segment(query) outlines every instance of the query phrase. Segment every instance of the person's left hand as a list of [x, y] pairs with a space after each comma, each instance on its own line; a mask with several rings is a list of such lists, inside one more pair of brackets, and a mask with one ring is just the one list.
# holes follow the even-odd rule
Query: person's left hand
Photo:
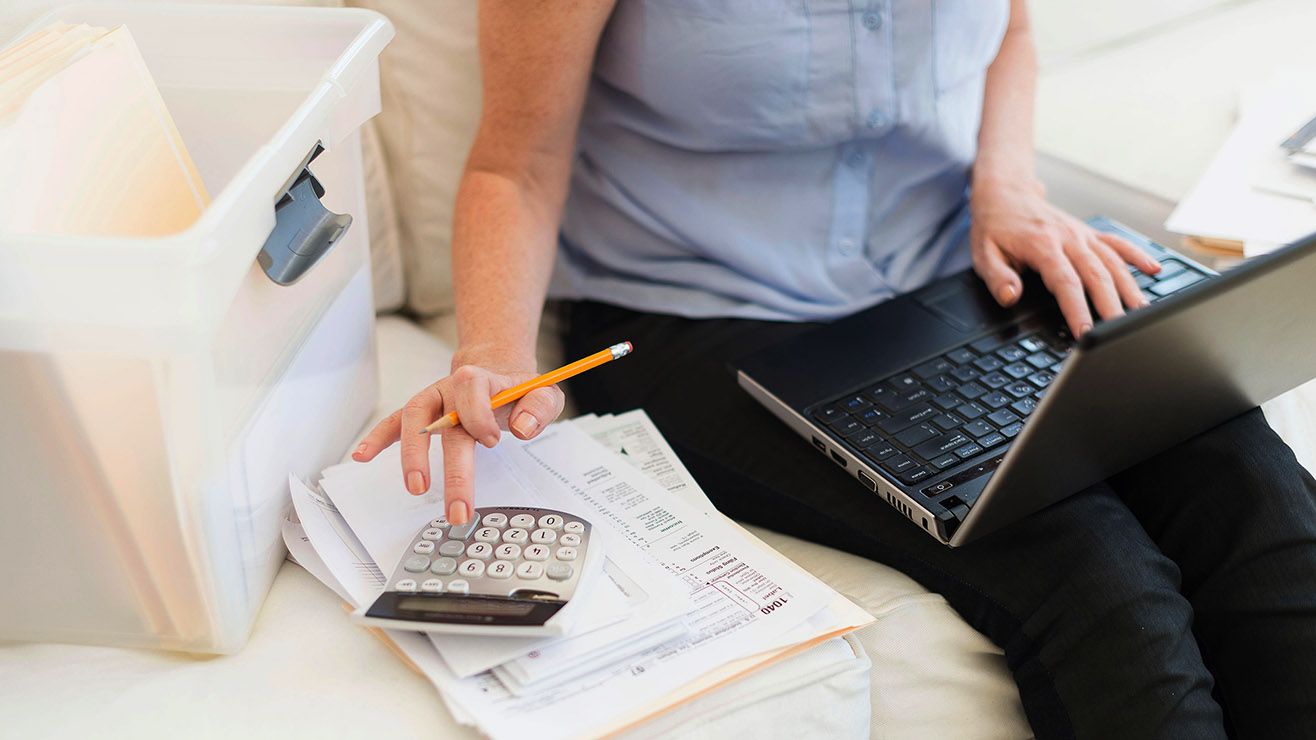
[[1040, 182], [1012, 180], [975, 180], [971, 198], [971, 246], [974, 268], [1002, 306], [1011, 306], [1019, 300], [1023, 287], [1019, 272], [1026, 268], [1038, 272], [1049, 291], [1054, 295], [1073, 335], [1078, 338], [1093, 325], [1088, 298], [1101, 318], [1110, 319], [1123, 314], [1125, 308], [1139, 308], [1149, 303], [1128, 271], [1127, 264], [1151, 275], [1161, 270], [1154, 258], [1126, 240], [1096, 230], [1047, 202]]

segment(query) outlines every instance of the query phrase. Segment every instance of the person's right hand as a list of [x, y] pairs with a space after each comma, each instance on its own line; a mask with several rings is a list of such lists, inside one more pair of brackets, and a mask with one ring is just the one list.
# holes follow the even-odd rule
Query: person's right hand
[[459, 351], [452, 362], [452, 374], [419, 391], [403, 408], [389, 415], [369, 432], [352, 456], [358, 462], [369, 461], [394, 442], [401, 439], [401, 465], [407, 489], [413, 495], [425, 494], [431, 487], [431, 478], [428, 453], [431, 435], [419, 433], [433, 421], [454, 410], [460, 415], [460, 425], [441, 431], [442, 440], [445, 510], [448, 520], [456, 526], [468, 522], [474, 506], [475, 443], [492, 448], [500, 439], [502, 428], [507, 428], [520, 439], [527, 440], [535, 436], [562, 412], [565, 401], [563, 392], [555, 386], [536, 389], [518, 401], [494, 411], [490, 407], [490, 398], [501, 391], [535, 377], [533, 360], [500, 361], [495, 355]]

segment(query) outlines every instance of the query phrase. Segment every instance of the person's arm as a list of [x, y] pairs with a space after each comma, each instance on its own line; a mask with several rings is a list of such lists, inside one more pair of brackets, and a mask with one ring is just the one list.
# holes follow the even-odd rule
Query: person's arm
[[1088, 297], [1102, 318], [1112, 318], [1148, 302], [1126, 269], [1126, 262], [1150, 274], [1160, 269], [1156, 261], [1128, 241], [1096, 231], [1047, 202], [1042, 184], [1036, 179], [1033, 134], [1033, 111], [1037, 72], [1036, 53], [1025, 0], [1012, 0], [1010, 23], [997, 56], [988, 70], [977, 158], [973, 169], [971, 202], [972, 220], [971, 246], [975, 269], [1003, 306], [1018, 302], [1023, 286], [1018, 273], [1025, 268], [1037, 271], [1057, 300], [1072, 333], [1077, 337], [1093, 325]]
[[419, 431], [440, 416], [456, 409], [462, 425], [443, 431], [445, 511], [453, 524], [465, 523], [473, 510], [475, 441], [491, 448], [500, 438], [500, 424], [506, 424], [518, 438], [529, 439], [561, 413], [565, 398], [556, 386], [537, 390], [496, 414], [489, 409], [492, 395], [535, 375], [535, 347], [541, 313], [554, 258], [560, 217], [567, 193], [575, 139], [598, 41], [616, 0], [588, 0], [566, 4], [552, 0], [490, 0], [479, 4], [479, 43], [483, 97], [481, 119], [459, 188], [455, 209], [452, 257], [459, 344], [448, 376], [427, 387], [373, 429], [354, 453], [355, 460], [367, 461], [401, 438], [403, 472], [408, 490], [416, 496], [430, 490], [429, 435]]

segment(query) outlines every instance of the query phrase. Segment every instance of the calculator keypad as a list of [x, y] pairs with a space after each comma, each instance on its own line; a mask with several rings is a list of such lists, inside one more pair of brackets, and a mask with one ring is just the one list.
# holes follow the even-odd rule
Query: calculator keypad
[[519, 590], [544, 591], [569, 599], [577, 586], [571, 580], [579, 575], [579, 563], [589, 542], [590, 525], [565, 513], [510, 507], [479, 508], [471, 523], [454, 527], [443, 517], [434, 518], [417, 536], [394, 577], [390, 589], [407, 593], [512, 595]]

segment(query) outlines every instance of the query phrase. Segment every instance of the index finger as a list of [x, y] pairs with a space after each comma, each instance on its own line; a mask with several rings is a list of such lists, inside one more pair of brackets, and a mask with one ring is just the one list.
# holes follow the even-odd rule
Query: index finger
[[443, 405], [442, 395], [436, 386], [431, 385], [409, 400], [402, 410], [401, 421], [401, 463], [407, 490], [414, 495], [424, 494], [430, 489], [429, 448], [429, 435], [419, 433], [439, 416]]
[[459, 426], [445, 429], [442, 435], [445, 511], [448, 521], [453, 525], [460, 525], [468, 522], [473, 511], [475, 440], [466, 430]]
[[1068, 260], [1062, 258], [1048, 262], [1040, 271], [1045, 285], [1055, 297], [1072, 335], [1077, 338], [1091, 328], [1093, 322], [1082, 282], [1078, 277], [1073, 267]]

